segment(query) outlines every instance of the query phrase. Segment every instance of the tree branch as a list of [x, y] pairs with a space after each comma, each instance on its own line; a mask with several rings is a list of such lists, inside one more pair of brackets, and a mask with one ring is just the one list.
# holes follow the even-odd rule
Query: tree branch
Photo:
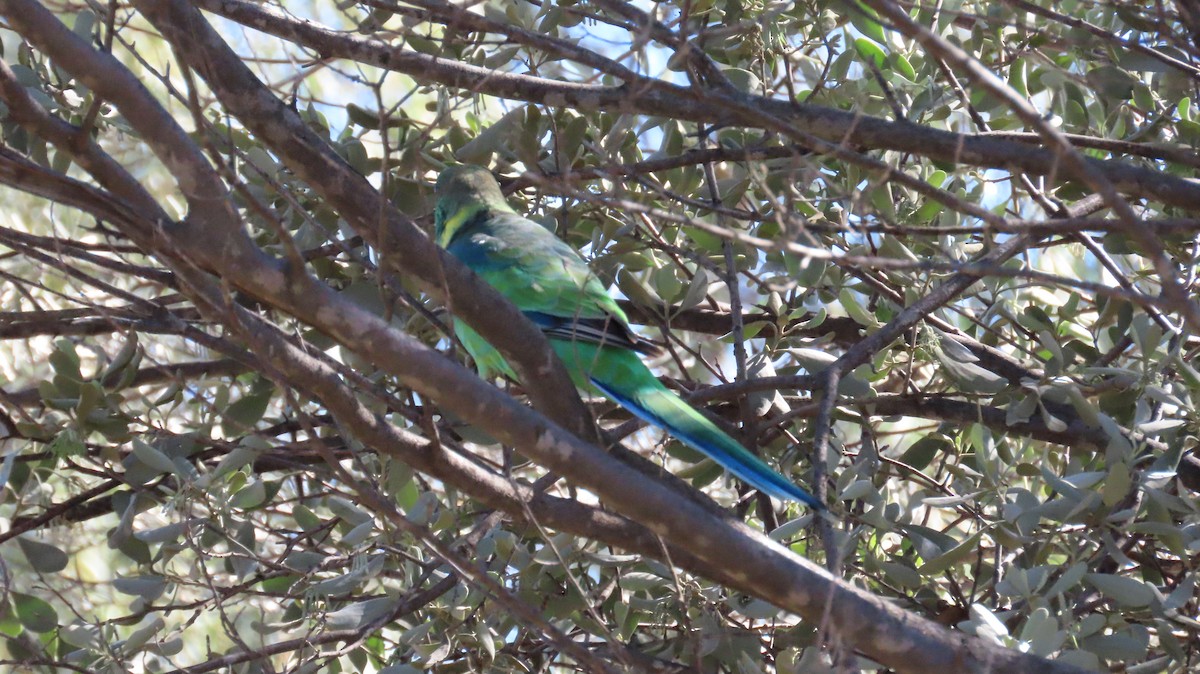
[[[268, 7], [239, 0], [198, 0], [198, 6], [243, 25], [305, 46], [328, 58], [345, 58], [406, 74], [423, 83], [437, 83], [497, 97], [589, 110], [600, 109], [668, 117], [674, 119], [720, 125], [736, 124], [759, 125], [733, 110], [723, 99], [708, 92], [655, 80], [638, 82], [640, 86], [606, 86], [568, 83], [531, 76], [500, 72], [455, 61], [398, 49], [383, 42], [328, 29], [313, 22], [292, 18]], [[942, 162], [996, 168], [1042, 176], [1056, 175], [1059, 163], [1056, 152], [989, 136], [952, 133], [903, 121], [889, 121], [854, 113], [759, 96], [742, 95], [741, 105], [781, 119], [794, 129], [831, 143], [903, 152]], [[1200, 184], [1170, 175], [1111, 160], [1086, 159], [1086, 163], [1121, 192], [1200, 211]]]

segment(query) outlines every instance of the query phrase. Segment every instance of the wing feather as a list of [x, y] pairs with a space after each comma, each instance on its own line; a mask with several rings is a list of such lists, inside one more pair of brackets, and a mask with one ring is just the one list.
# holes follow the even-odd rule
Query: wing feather
[[573, 248], [536, 223], [512, 213], [490, 213], [488, 217], [478, 219], [456, 237], [447, 249], [505, 295], [550, 337], [618, 346], [646, 354], [658, 354], [658, 347], [632, 332], [625, 315], [584, 260]]

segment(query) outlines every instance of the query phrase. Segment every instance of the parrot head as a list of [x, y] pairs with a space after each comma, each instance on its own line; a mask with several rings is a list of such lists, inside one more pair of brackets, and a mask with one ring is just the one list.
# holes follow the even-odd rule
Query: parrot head
[[446, 168], [440, 173], [436, 183], [435, 191], [438, 198], [435, 213], [435, 232], [438, 243], [444, 246], [448, 244], [458, 230], [475, 214], [484, 208], [509, 211], [509, 207], [497, 181], [490, 171], [482, 167], [469, 165], [454, 165]]

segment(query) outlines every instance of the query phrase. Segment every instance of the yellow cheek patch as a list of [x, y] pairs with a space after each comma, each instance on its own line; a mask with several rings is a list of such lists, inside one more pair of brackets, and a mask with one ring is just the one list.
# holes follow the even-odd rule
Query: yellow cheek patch
[[474, 215], [477, 209], [465, 208], [460, 208], [452, 215], [445, 220], [438, 243], [445, 248], [453, 239], [458, 230]]

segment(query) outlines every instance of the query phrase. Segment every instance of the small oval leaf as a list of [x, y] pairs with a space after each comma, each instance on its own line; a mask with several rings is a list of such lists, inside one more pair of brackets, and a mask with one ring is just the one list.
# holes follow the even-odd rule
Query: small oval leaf
[[22, 536], [17, 539], [18, 544], [27, 560], [33, 568], [42, 573], [56, 573], [63, 570], [67, 566], [69, 559], [66, 553], [55, 546]]

